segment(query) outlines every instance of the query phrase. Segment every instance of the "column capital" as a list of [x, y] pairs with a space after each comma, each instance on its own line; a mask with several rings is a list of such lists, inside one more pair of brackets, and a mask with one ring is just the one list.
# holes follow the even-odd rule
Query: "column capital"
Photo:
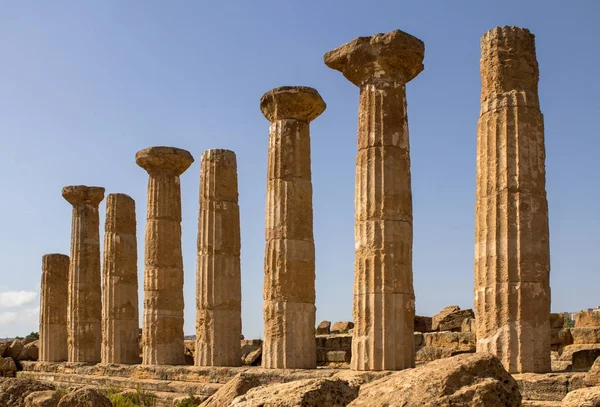
[[325, 103], [316, 89], [310, 87], [300, 86], [284, 86], [282, 87], [274, 88], [263, 95], [260, 101], [260, 107], [263, 114], [269, 121], [274, 122], [278, 120], [293, 119], [303, 121], [308, 123], [315, 119], [325, 111], [326, 107]]
[[98, 206], [104, 198], [105, 188], [94, 186], [75, 185], [71, 186], [65, 186], [62, 190], [62, 197], [74, 206], [81, 205], [87, 205]]
[[157, 146], [144, 149], [137, 152], [135, 158], [137, 165], [145, 169], [150, 174], [163, 172], [173, 175], [178, 176], [187, 170], [194, 161], [192, 155], [186, 150], [173, 147]]
[[416, 37], [399, 30], [378, 34], [368, 37], [359, 37], [325, 54], [324, 61], [329, 68], [340, 71], [349, 81], [359, 87], [372, 82], [381, 81], [393, 81], [405, 84], [418, 75], [424, 68], [423, 64], [424, 54], [424, 43]]

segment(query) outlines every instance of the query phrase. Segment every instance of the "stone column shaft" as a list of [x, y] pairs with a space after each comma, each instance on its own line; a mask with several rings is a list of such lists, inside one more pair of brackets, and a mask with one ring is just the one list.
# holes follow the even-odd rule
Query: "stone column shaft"
[[515, 27], [504, 27], [491, 30], [481, 38], [481, 76], [482, 80], [481, 111], [478, 127], [475, 256], [475, 302], [477, 321], [477, 351], [496, 354], [510, 373], [550, 372], [550, 312], [548, 207], [545, 188], [545, 157], [543, 117], [540, 111], [537, 86], [539, 73], [535, 52], [534, 36], [527, 30]]
[[326, 54], [325, 63], [331, 68], [341, 71], [347, 79], [360, 88], [358, 127], [358, 152], [356, 162], [355, 219], [355, 267], [353, 311], [354, 323], [351, 368], [357, 370], [396, 370], [414, 367], [414, 326], [415, 302], [412, 273], [412, 204], [409, 145], [405, 84], [417, 75], [423, 68], [424, 47], [422, 41], [398, 30], [389, 33], [359, 38]]
[[73, 206], [69, 276], [68, 325], [68, 362], [79, 362], [98, 363], [101, 359], [101, 323], [102, 311], [99, 230], [99, 203], [104, 199], [104, 188], [98, 187], [77, 186], [63, 187], [63, 197]]
[[261, 111], [270, 122], [267, 185], [265, 269], [264, 289], [263, 293], [265, 330], [262, 361], [264, 368], [316, 368], [315, 319], [315, 252], [313, 234], [312, 194], [309, 123], [325, 111], [325, 104], [316, 90], [305, 87], [281, 87], [266, 93], [261, 100]]
[[198, 227], [197, 287], [196, 304], [196, 351], [195, 364], [201, 366], [241, 366], [241, 352], [240, 339], [242, 332], [241, 309], [240, 243], [240, 225], [238, 199], [237, 166], [235, 152], [227, 150], [213, 149], [203, 152], [201, 161], [199, 226]]
[[62, 254], [47, 254], [42, 257], [42, 276], [40, 296], [39, 356], [38, 360], [44, 362], [60, 362], [67, 361], [68, 356], [67, 337], [67, 318], [69, 263], [69, 257]]
[[184, 354], [183, 311], [184, 307], [183, 288], [183, 263], [181, 245], [181, 206], [180, 175], [193, 163], [193, 158], [188, 151], [169, 147], [152, 147], [136, 153], [136, 163], [149, 173], [147, 213], [145, 237], [144, 313], [142, 340], [143, 344], [143, 363], [147, 365], [177, 365], [185, 363]]
[[103, 336], [101, 352], [102, 363], [133, 364], [139, 363], [139, 339], [138, 287], [136, 223], [135, 200], [124, 194], [110, 194], [107, 198], [107, 208], [105, 226], [103, 279]]

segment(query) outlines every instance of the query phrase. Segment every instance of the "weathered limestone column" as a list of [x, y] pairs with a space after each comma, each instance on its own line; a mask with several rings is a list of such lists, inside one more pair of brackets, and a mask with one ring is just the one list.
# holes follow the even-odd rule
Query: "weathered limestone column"
[[280, 87], [267, 92], [260, 100], [261, 111], [270, 122], [267, 185], [265, 271], [263, 297], [264, 301], [263, 309], [265, 329], [262, 364], [266, 368], [316, 368], [315, 321], [315, 254], [313, 234], [312, 193], [309, 123], [324, 112], [326, 105], [317, 91], [308, 87]]
[[136, 224], [135, 201], [126, 194], [110, 194], [107, 196], [104, 247], [103, 284], [103, 307], [102, 363], [132, 364], [139, 363], [139, 339], [138, 288]]
[[69, 271], [68, 317], [68, 361], [97, 363], [101, 361], [101, 321], [102, 313], [101, 300], [100, 240], [99, 229], [99, 204], [104, 198], [105, 189], [101, 187], [87, 186], [65, 186], [62, 191], [62, 195], [73, 207], [71, 241], [71, 251]]
[[514, 27], [503, 27], [490, 30], [481, 39], [482, 54], [480, 64], [482, 84], [480, 117], [478, 125], [475, 255], [475, 302], [477, 321], [477, 351], [495, 354], [510, 373], [551, 371], [550, 353], [551, 349], [550, 311], [548, 208], [545, 189], [545, 155], [543, 117], [539, 107], [538, 90], [539, 71], [535, 53], [534, 36], [526, 29]]
[[358, 127], [358, 151], [356, 169], [355, 212], [355, 269], [353, 315], [355, 324], [353, 334], [351, 368], [357, 370], [397, 370], [414, 367], [414, 297], [412, 271], [412, 205], [409, 142], [405, 85], [423, 70], [424, 46], [422, 41], [404, 32], [398, 30], [367, 37], [360, 37], [324, 55], [325, 65], [341, 72], [351, 82], [360, 88]]
[[201, 366], [241, 366], [241, 354], [240, 337], [242, 332], [241, 309], [240, 242], [240, 227], [236, 155], [232, 150], [213, 149], [203, 152], [201, 160], [200, 201], [198, 234], [196, 328], [196, 351], [195, 364]]
[[67, 361], [68, 356], [67, 337], [67, 315], [69, 268], [69, 257], [62, 254], [47, 254], [42, 257], [42, 274], [40, 298], [39, 356], [38, 360], [44, 362], [60, 362]]
[[176, 365], [185, 363], [184, 354], [183, 311], [184, 307], [183, 286], [183, 264], [181, 244], [181, 204], [180, 175], [195, 161], [188, 151], [171, 147], [152, 147], [139, 151], [136, 155], [136, 163], [149, 173], [147, 213], [145, 237], [144, 309], [142, 338], [143, 348], [143, 365]]

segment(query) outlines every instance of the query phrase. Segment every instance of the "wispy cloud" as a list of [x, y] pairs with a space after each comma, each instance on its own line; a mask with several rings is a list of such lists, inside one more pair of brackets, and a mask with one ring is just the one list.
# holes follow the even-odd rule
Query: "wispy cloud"
[[21, 310], [17, 311], [0, 312], [0, 324], [13, 324], [17, 323], [21, 324], [26, 323], [37, 323], [39, 319], [39, 307], [32, 307], [30, 308], [25, 308]]
[[[13, 308], [21, 307], [25, 305], [33, 303], [37, 300], [38, 294], [37, 292], [27, 291], [6, 291], [4, 292], [0, 292], [0, 307]], [[10, 314], [10, 312], [6, 312], [2, 314]], [[2, 321], [0, 318], [0, 323]]]

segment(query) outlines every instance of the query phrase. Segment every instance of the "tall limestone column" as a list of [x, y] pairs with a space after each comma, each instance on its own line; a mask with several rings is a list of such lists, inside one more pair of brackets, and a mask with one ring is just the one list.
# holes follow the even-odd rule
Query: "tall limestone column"
[[351, 368], [357, 370], [397, 370], [414, 367], [414, 296], [412, 272], [412, 205], [409, 142], [405, 85], [423, 70], [424, 46], [422, 41], [404, 32], [398, 30], [383, 34], [368, 37], [360, 37], [325, 54], [325, 65], [339, 71], [351, 82], [360, 88], [358, 127], [358, 152], [356, 165], [355, 216], [355, 266], [353, 311], [354, 323]]
[[196, 324], [196, 351], [195, 364], [201, 366], [237, 366], [241, 364], [241, 355], [240, 338], [242, 331], [241, 308], [240, 241], [240, 226], [236, 155], [232, 150], [212, 149], [202, 153], [200, 183], [197, 269]]
[[134, 364], [139, 362], [139, 329], [137, 255], [136, 224], [135, 201], [126, 194], [110, 194], [107, 196], [104, 247], [103, 282], [103, 317], [102, 321], [103, 331], [101, 354], [103, 363]]
[[69, 270], [69, 257], [62, 254], [47, 254], [42, 257], [42, 275], [40, 297], [39, 356], [38, 360], [44, 362], [60, 362], [67, 361], [68, 356], [67, 337], [67, 313]]
[[545, 155], [543, 117], [539, 107], [538, 90], [539, 71], [536, 58], [534, 36], [526, 29], [514, 27], [503, 27], [490, 30], [481, 38], [481, 110], [478, 125], [475, 254], [475, 302], [477, 321], [477, 351], [495, 354], [510, 373], [551, 371], [549, 257], [548, 208], [545, 189]]
[[184, 306], [183, 285], [184, 281], [181, 242], [181, 204], [180, 175], [195, 161], [188, 151], [171, 147], [152, 147], [139, 151], [136, 155], [136, 163], [149, 173], [145, 244], [144, 305], [142, 341], [143, 365], [175, 365], [184, 364], [184, 350], [183, 314]]
[[62, 193], [63, 198], [73, 205], [71, 241], [71, 251], [69, 271], [68, 318], [68, 361], [97, 363], [101, 361], [101, 320], [102, 314], [100, 254], [99, 215], [99, 204], [104, 198], [105, 189], [101, 187], [85, 186], [64, 186]]
[[267, 92], [260, 100], [261, 111], [270, 122], [267, 185], [265, 270], [263, 296], [264, 300], [263, 311], [265, 328], [262, 362], [264, 368], [316, 368], [315, 321], [315, 252], [313, 236], [312, 192], [309, 124], [325, 110], [326, 106], [317, 90], [307, 87], [280, 87]]

